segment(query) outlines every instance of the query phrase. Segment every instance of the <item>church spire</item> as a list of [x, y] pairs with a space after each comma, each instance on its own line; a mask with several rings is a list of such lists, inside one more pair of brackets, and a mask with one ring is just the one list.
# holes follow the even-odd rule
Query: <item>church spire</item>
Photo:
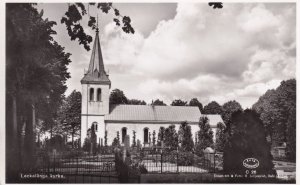
[[81, 81], [81, 83], [99, 83], [110, 84], [110, 81], [107, 74], [106, 73], [104, 68], [104, 64], [102, 56], [102, 54], [99, 37], [98, 21], [98, 17], [97, 19], [97, 23], [96, 34], [93, 47], [91, 56], [88, 70], [84, 77]]

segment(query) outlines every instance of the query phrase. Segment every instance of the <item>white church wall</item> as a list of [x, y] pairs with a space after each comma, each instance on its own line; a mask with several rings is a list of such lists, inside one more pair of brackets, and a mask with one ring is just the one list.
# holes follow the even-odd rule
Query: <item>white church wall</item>
[[81, 138], [85, 138], [83, 139], [81, 139], [81, 146], [83, 146], [84, 140], [87, 136], [87, 130], [92, 127], [93, 122], [94, 123], [97, 123], [97, 130], [95, 130], [95, 133], [97, 137], [97, 143], [99, 143], [99, 139], [102, 139], [104, 144], [105, 127], [104, 120], [104, 116], [94, 116], [88, 115], [90, 116], [82, 116], [81, 123]]
[[[123, 123], [119, 122], [121, 123], [106, 123], [106, 127], [108, 138], [107, 142], [109, 146], [110, 145], [112, 144], [113, 140], [117, 135], [117, 131], [119, 131], [120, 136], [120, 140], [122, 140], [122, 129], [123, 127], [127, 128], [127, 135], [129, 135], [130, 139], [130, 145], [132, 144], [133, 132], [133, 130], [136, 131], [136, 140], [140, 140], [142, 145], [144, 142], [144, 128], [148, 128], [150, 133], [151, 133], [151, 141], [153, 136], [152, 135], [154, 129], [156, 133], [156, 142], [157, 140], [160, 126], [161, 127], [162, 126], [166, 128], [170, 126], [173, 123]], [[199, 131], [199, 127], [198, 124], [194, 123], [195, 124], [190, 124], [191, 126], [192, 137], [195, 142], [195, 133]], [[175, 128], [177, 132], [178, 131], [180, 126], [180, 124], [175, 124]], [[214, 140], [215, 142], [215, 138], [216, 128], [212, 128], [212, 130], [214, 134]]]
[[[93, 84], [82, 84], [82, 115], [89, 114], [103, 115], [109, 113], [109, 85]], [[89, 93], [91, 88], [95, 89], [94, 90], [94, 94], [93, 99], [94, 100], [90, 101]], [[96, 101], [97, 99], [97, 89], [100, 88], [101, 90], [101, 101]]]

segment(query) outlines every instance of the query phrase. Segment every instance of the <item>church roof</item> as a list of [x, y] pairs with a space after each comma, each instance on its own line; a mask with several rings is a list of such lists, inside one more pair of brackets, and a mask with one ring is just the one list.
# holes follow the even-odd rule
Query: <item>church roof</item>
[[216, 127], [219, 122], [223, 123], [224, 124], [223, 120], [221, 116], [222, 115], [214, 114], [202, 114], [202, 116], [206, 116], [209, 120], [209, 123], [211, 127]]
[[224, 124], [222, 119], [220, 115], [215, 114], [215, 115], [210, 114], [206, 115], [202, 114], [197, 106], [163, 106], [141, 105], [129, 105], [122, 104], [118, 105], [114, 105], [110, 107], [110, 113], [104, 116], [105, 122], [113, 122], [120, 123], [118, 122], [133, 123], [176, 123], [186, 121], [191, 123], [198, 124], [200, 116], [205, 116], [209, 118], [209, 123], [212, 128], [216, 128], [217, 124], [220, 122]]
[[99, 32], [97, 29], [95, 38], [92, 52], [89, 66], [88, 70], [84, 77], [82, 78], [81, 83], [85, 83], [102, 84], [106, 84], [110, 85], [111, 83], [105, 71], [104, 66], [101, 49], [99, 37]]
[[198, 107], [188, 106], [163, 106], [141, 105], [115, 105], [110, 108], [110, 113], [107, 115], [105, 115], [105, 121], [116, 122], [120, 121], [121, 122], [135, 122], [139, 121], [140, 122], [180, 122], [184, 121], [193, 122], [198, 122], [201, 115], [201, 113]]

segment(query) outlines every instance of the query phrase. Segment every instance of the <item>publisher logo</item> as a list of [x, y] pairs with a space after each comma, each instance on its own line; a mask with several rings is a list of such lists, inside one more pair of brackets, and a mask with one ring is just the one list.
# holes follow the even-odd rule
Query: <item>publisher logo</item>
[[249, 169], [254, 169], [258, 167], [259, 165], [259, 161], [257, 159], [253, 158], [248, 158], [243, 161], [243, 166]]

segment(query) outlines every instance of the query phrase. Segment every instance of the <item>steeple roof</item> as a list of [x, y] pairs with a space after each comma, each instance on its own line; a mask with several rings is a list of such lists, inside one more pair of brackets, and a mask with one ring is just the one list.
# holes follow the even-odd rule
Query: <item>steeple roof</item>
[[97, 27], [96, 35], [95, 38], [92, 52], [89, 66], [88, 70], [84, 77], [82, 78], [81, 83], [88, 84], [106, 84], [111, 85], [111, 83], [105, 71], [104, 66], [102, 55], [101, 46], [100, 47], [99, 32]]

